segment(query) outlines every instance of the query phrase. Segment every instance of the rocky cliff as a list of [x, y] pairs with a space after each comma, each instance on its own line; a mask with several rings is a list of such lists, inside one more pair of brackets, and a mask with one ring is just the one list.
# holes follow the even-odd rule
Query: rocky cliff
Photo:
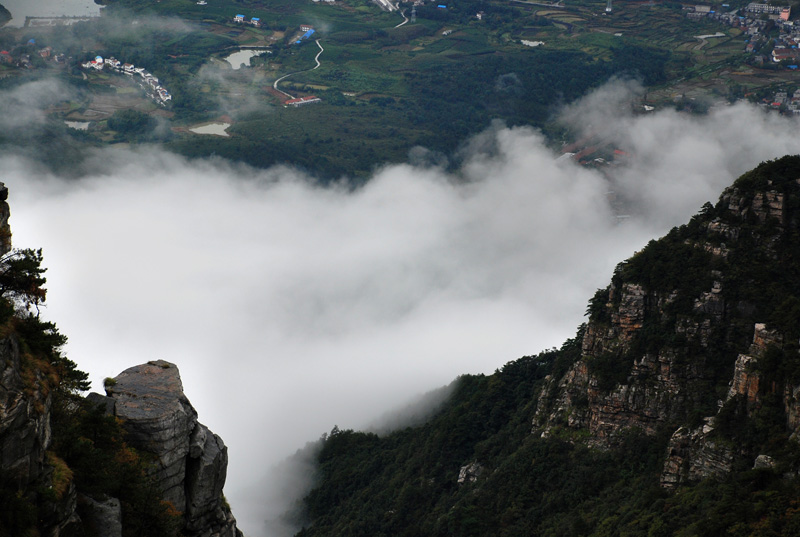
[[[57, 537], [63, 528], [76, 521], [75, 515], [77, 496], [74, 484], [68, 482], [64, 488], [57, 487], [55, 474], [60, 461], [49, 449], [52, 443], [51, 418], [53, 399], [51, 391], [52, 385], [45, 372], [36, 369], [22, 357], [19, 341], [15, 336], [0, 338], [0, 484], [17, 491], [20, 507], [27, 503], [39, 505], [39, 526], [44, 535]], [[15, 508], [4, 499], [4, 508]]]
[[[131, 368], [120, 374], [107, 389], [109, 397], [92, 394], [86, 400], [87, 409], [96, 408], [121, 424], [127, 440], [118, 447], [108, 446], [108, 453], [93, 451], [88, 454], [106, 462], [131, 457], [144, 461], [136, 467], [145, 471], [144, 484], [153, 483], [160, 499], [180, 521], [175, 527], [184, 537], [243, 537], [222, 493], [227, 471], [227, 450], [221, 438], [197, 421], [197, 414], [184, 393], [177, 367], [167, 362], [157, 361]], [[21, 499], [16, 509], [38, 519], [33, 525], [41, 535], [57, 537], [67, 530], [69, 535], [119, 537], [132, 534], [124, 525], [126, 521], [136, 526], [143, 522], [136, 517], [160, 515], [124, 512], [131, 502], [114, 497], [120, 486], [106, 486], [94, 479], [86, 486], [76, 482], [70, 468], [53, 447], [53, 428], [75, 428], [75, 424], [63, 423], [77, 407], [64, 413], [62, 400], [54, 401], [52, 371], [22, 352], [19, 338], [13, 335], [0, 339], [0, 483], [6, 492]], [[68, 460], [88, 455], [70, 453], [70, 446], [60, 446]], [[97, 427], [97, 423], [88, 410], [89, 422], [76, 427]], [[68, 443], [86, 441], [85, 432]], [[107, 468], [96, 467], [97, 475], [106, 475]], [[0, 535], [6, 535], [4, 525], [0, 519]], [[136, 449], [138, 456], [128, 450], [127, 445]], [[95, 441], [106, 443], [99, 434]], [[79, 399], [68, 404], [81, 405]]]
[[[582, 354], [561, 377], [550, 376], [538, 398], [533, 425], [534, 434], [547, 437], [556, 430], [587, 430], [589, 445], [610, 448], [623, 433], [634, 428], [652, 436], [665, 428], [673, 430], [661, 482], [666, 487], [729, 472], [737, 457], [754, 461], [760, 454], [724, 440], [716, 429], [719, 414], [736, 411], [740, 417], [752, 417], [760, 411], [765, 394], [781, 398], [786, 433], [795, 434], [800, 418], [796, 395], [800, 393], [800, 378], [797, 374], [798, 346], [782, 343], [797, 338], [799, 282], [797, 278], [800, 229], [800, 170], [795, 156], [754, 169], [725, 191], [715, 206], [708, 205], [687, 225], [676, 229], [618, 266], [611, 284], [596, 294], [589, 306], [590, 317], [582, 336]], [[768, 364], [768, 376], [758, 372]]]
[[17, 338], [4, 338], [0, 343], [0, 471], [5, 479], [16, 481], [22, 487], [26, 487], [35, 482], [44, 472], [45, 453], [51, 442], [50, 419], [50, 407], [53, 399], [35, 387], [39, 382], [31, 384], [25, 380]]
[[[57, 537], [65, 527], [77, 521], [76, 511], [77, 493], [73, 483], [61, 481], [60, 471], [62, 462], [50, 449], [53, 439], [51, 424], [54, 390], [58, 384], [60, 372], [54, 363], [32, 354], [29, 349], [22, 349], [26, 342], [13, 331], [13, 304], [0, 297], [2, 316], [4, 320], [3, 335], [0, 339], [0, 483], [4, 497], [0, 501], [6, 511], [20, 510], [14, 518], [24, 518], [29, 505], [38, 505], [38, 525], [42, 534]], [[0, 277], [3, 281], [3, 294], [9, 291], [9, 273], [13, 269], [6, 260], [11, 249], [10, 210], [7, 201], [8, 189], [0, 182]]]
[[149, 470], [163, 497], [178, 511], [184, 514], [183, 534], [187, 537], [242, 537], [230, 509], [223, 497], [222, 490], [225, 483], [228, 459], [227, 450], [222, 440], [197, 420], [197, 414], [184, 393], [177, 365], [164, 361], [153, 361], [126, 370], [106, 384], [106, 391], [111, 400], [108, 406], [116, 417], [121, 419], [131, 445], [141, 451], [152, 455], [156, 461]]
[[185, 396], [177, 367], [164, 361], [152, 362], [125, 370], [108, 387], [109, 397], [93, 394], [84, 399], [79, 393], [88, 388], [87, 376], [59, 350], [66, 341], [53, 323], [41, 320], [29, 307], [44, 300], [41, 253], [31, 250], [11, 250], [7, 189], [0, 183], [0, 536], [85, 537], [243, 537], [222, 493], [227, 471], [227, 450], [222, 440], [197, 421], [197, 414]]

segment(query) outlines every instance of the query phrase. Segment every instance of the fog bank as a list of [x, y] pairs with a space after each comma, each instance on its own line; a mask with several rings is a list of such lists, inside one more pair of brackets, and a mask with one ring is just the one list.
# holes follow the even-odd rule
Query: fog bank
[[[148, 360], [163, 359], [179, 364], [185, 390], [203, 422], [224, 439], [231, 455], [226, 492], [240, 525], [250, 537], [283, 534], [281, 529], [268, 530], [263, 520], [283, 508], [276, 502], [289, 496], [282, 487], [295, 477], [266, 479], [271, 491], [260, 492], [267, 470], [335, 424], [342, 428], [365, 428], [384, 413], [465, 373], [490, 373], [510, 360], [558, 345], [574, 334], [593, 291], [608, 284], [614, 266], [653, 238], [684, 222], [740, 174], [764, 160], [798, 152], [797, 121], [766, 115], [746, 104], [729, 107], [699, 119], [668, 111], [636, 116], [623, 103], [637, 88], [617, 82], [603, 90], [619, 97], [611, 110], [603, 107], [610, 100], [591, 97], [565, 111], [566, 120], [590, 125], [632, 156], [627, 167], [615, 169], [610, 182], [603, 174], [557, 158], [537, 131], [525, 128], [494, 128], [467, 146], [469, 155], [458, 173], [407, 164], [383, 168], [362, 189], [320, 188], [291, 169], [256, 170], [217, 160], [191, 161], [153, 149], [98, 152], [81, 180], [65, 182], [16, 157], [3, 157], [4, 181], [9, 188], [14, 242], [18, 247], [43, 247], [49, 287], [46, 315], [69, 337], [68, 354], [101, 390], [103, 378]], [[619, 220], [609, 201], [610, 189], [629, 202], [630, 218]]]

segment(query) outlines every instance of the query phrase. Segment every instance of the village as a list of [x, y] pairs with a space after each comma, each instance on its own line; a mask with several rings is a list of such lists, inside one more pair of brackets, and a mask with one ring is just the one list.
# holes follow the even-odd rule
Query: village
[[[292, 41], [293, 44], [300, 44], [305, 40], [309, 39], [315, 32], [315, 29], [309, 25], [305, 24], [300, 26], [298, 35]], [[252, 17], [248, 20], [246, 16], [242, 14], [238, 14], [233, 17], [233, 22], [237, 24], [248, 24], [257, 28], [262, 26], [261, 18], [256, 17]]]
[[[68, 60], [64, 54], [58, 54], [54, 53], [53, 48], [49, 46], [40, 49], [35, 53], [26, 52], [18, 54], [16, 58], [7, 50], [0, 51], [0, 64], [12, 66], [25, 69], [30, 69], [35, 67], [34, 63], [37, 53], [40, 60], [46, 62], [51, 60], [57, 64], [64, 64]], [[25, 44], [29, 47], [36, 47], [35, 39], [31, 39]]]
[[688, 18], [696, 20], [708, 19], [720, 22], [728, 26], [738, 28], [743, 31], [747, 39], [745, 48], [746, 52], [753, 54], [752, 62], [758, 66], [770, 62], [784, 66], [789, 69], [797, 69], [800, 61], [800, 51], [797, 46], [800, 41], [800, 26], [791, 20], [792, 6], [784, 6], [755, 3], [751, 3], [743, 8], [727, 11], [729, 4], [721, 4], [719, 10], [707, 5], [684, 6]]
[[155, 102], [163, 106], [172, 99], [172, 95], [164, 87], [160, 85], [158, 79], [144, 68], [135, 66], [129, 63], [124, 63], [114, 58], [104, 58], [98, 56], [93, 60], [81, 64], [84, 69], [102, 70], [106, 67], [129, 76], [139, 75], [140, 79], [139, 84]]
[[[729, 4], [722, 4], [718, 10], [708, 5], [683, 6], [688, 18], [695, 20], [710, 19], [741, 30], [746, 37], [745, 52], [750, 54], [749, 63], [756, 67], [778, 69], [797, 70], [800, 63], [800, 25], [791, 20], [792, 7], [758, 3], [750, 3], [744, 7], [727, 11]], [[757, 103], [760, 107], [788, 115], [800, 115], [800, 89], [791, 87], [774, 91], [765, 96], [759, 96]], [[748, 93], [743, 96], [753, 101], [754, 93]], [[714, 38], [718, 35], [697, 37]]]

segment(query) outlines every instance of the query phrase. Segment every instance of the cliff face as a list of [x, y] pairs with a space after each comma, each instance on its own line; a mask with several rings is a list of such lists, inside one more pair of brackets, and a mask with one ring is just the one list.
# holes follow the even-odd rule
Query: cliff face
[[[590, 318], [582, 337], [582, 356], [559, 378], [549, 377], [538, 398], [533, 423], [534, 434], [546, 437], [555, 431], [588, 430], [588, 444], [600, 447], [614, 446], [623, 432], [634, 429], [653, 435], [665, 429], [673, 430], [661, 484], [668, 488], [684, 482], [725, 474], [737, 458], [755, 459], [758, 454], [722, 440], [716, 428], [720, 411], [727, 416], [735, 406], [740, 417], [752, 417], [761, 409], [764, 396], [781, 397], [786, 431], [793, 434], [800, 425], [800, 377], [794, 373], [799, 347], [782, 343], [797, 338], [799, 285], [797, 278], [800, 244], [800, 171], [796, 157], [756, 168], [725, 191], [715, 207], [709, 205], [688, 224], [649, 246], [618, 267], [610, 286], [598, 292], [590, 304]], [[776, 368], [792, 374], [776, 375]], [[768, 370], [767, 379], [759, 370]]]
[[[19, 497], [25, 501], [39, 505], [39, 526], [45, 535], [58, 536], [67, 525], [76, 521], [75, 515], [77, 496], [75, 486], [71, 483], [55, 494], [45, 494], [40, 491], [53, 491], [56, 459], [48, 451], [53, 441], [51, 424], [53, 397], [52, 391], [54, 383], [48, 374], [53, 372], [39, 369], [30, 357], [24, 357], [20, 347], [20, 340], [13, 334], [0, 338], [0, 482], [17, 490]], [[8, 189], [0, 182], [0, 258], [11, 252], [10, 210], [7, 201]]]
[[[77, 393], [87, 388], [86, 377], [59, 350], [66, 340], [53, 325], [26, 311], [30, 297], [44, 300], [38, 253], [16, 253], [0, 260], [0, 501], [0, 535], [39, 535], [46, 537], [65, 535], [116, 537], [131, 536], [242, 537], [222, 492], [227, 472], [227, 450], [222, 440], [197, 421], [197, 414], [184, 393], [176, 365], [160, 361], [131, 368], [120, 374], [108, 390], [110, 398], [91, 393], [85, 400]], [[11, 251], [7, 190], [0, 182], [0, 258]], [[153, 486], [160, 492], [157, 497], [152, 494]]]
[[178, 369], [175, 365], [164, 361], [154, 361], [125, 370], [106, 386], [106, 391], [113, 400], [113, 412], [123, 423], [131, 444], [139, 450], [153, 455], [156, 461], [150, 471], [164, 498], [178, 511], [184, 513], [185, 522], [183, 532], [188, 537], [241, 537], [241, 533], [236, 527], [236, 522], [222, 495], [228, 463], [227, 450], [221, 438], [197, 421], [197, 414], [184, 393]]
[[[164, 501], [169, 502], [173, 512], [182, 513], [180, 532], [186, 537], [243, 537], [222, 493], [227, 471], [227, 450], [221, 438], [197, 421], [197, 414], [184, 394], [177, 366], [168, 362], [158, 361], [130, 368], [116, 377], [114, 387], [108, 390], [110, 398], [93, 394], [89, 400], [120, 420], [127, 435], [127, 443], [152, 460], [145, 468]], [[124, 515], [119, 499], [92, 491], [89, 497], [69, 479], [64, 489], [50, 496], [37, 491], [58, 489], [57, 465], [63, 464], [50, 449], [52, 444], [53, 397], [48, 391], [48, 379], [23, 365], [18, 341], [14, 336], [0, 340], [0, 474], [3, 483], [24, 495], [28, 504], [37, 506], [39, 519], [37, 529], [44, 535], [56, 537], [68, 526], [80, 534], [87, 526], [107, 537], [120, 537], [128, 533], [123, 526]]]
[[[704, 366], [703, 359], [687, 360], [686, 349], [668, 346], [639, 354], [631, 347], [649, 318], [662, 319], [675, 298], [674, 293], [664, 295], [647, 291], [642, 285], [624, 282], [619, 290], [612, 285], [609, 291], [610, 322], [589, 321], [582, 340], [583, 358], [572, 366], [564, 377], [547, 379], [549, 384], [541, 393], [534, 421], [535, 430], [546, 436], [554, 426], [589, 429], [593, 444], [609, 445], [617, 433], [627, 428], [637, 427], [651, 434], [663, 423], [685, 417], [691, 409], [701, 405], [706, 396], [701, 389], [709, 381], [711, 374]], [[724, 304], [720, 303], [718, 282], [698, 303], [698, 308], [707, 308], [715, 313], [700, 319], [683, 318], [674, 325], [674, 336], [683, 336], [687, 343], [693, 343], [700, 349], [708, 349], [710, 335], [715, 317], [720, 321]], [[629, 370], [622, 381], [604, 389], [600, 374], [593, 374], [593, 362], [612, 361]], [[620, 295], [615, 305], [615, 295]]]
[[[5, 338], [0, 341], [0, 471], [5, 478], [13, 480], [25, 487], [36, 481], [44, 471], [45, 452], [51, 441], [50, 432], [49, 409], [52, 399], [35, 388], [36, 384], [26, 385], [23, 379], [23, 372], [17, 340], [13, 338]], [[0, 256], [7, 254], [10, 250], [9, 207], [7, 201], [8, 189], [0, 182]]]
[[16, 337], [10, 336], [0, 339], [0, 482], [17, 490], [21, 498], [28, 502], [39, 506], [39, 527], [44, 535], [57, 537], [65, 527], [77, 521], [76, 510], [77, 494], [74, 484], [69, 483], [55, 494], [46, 493], [56, 490], [55, 474], [57, 461], [49, 451], [52, 441], [51, 421], [53, 400], [49, 381], [44, 373], [23, 364], [19, 343]]
[[50, 406], [52, 401], [50, 397], [30, 386], [24, 381], [19, 349], [16, 339], [6, 338], [0, 341], [0, 471], [5, 478], [15, 481], [22, 487], [28, 487], [39, 479], [45, 471], [45, 453], [51, 443], [50, 420]]

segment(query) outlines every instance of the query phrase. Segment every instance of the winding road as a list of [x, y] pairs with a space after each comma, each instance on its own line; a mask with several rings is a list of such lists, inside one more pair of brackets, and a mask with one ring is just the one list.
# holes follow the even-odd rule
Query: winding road
[[400, 14], [404, 19], [405, 20], [394, 27], [395, 28], [397, 28], [402, 26], [409, 22], [409, 20], [405, 15], [405, 9], [401, 11]]
[[290, 99], [294, 99], [295, 97], [283, 91], [278, 88], [278, 84], [285, 79], [289, 77], [297, 74], [314, 70], [318, 69], [321, 65], [321, 62], [319, 60], [320, 55], [324, 52], [324, 49], [320, 43], [319, 39], [316, 39], [315, 42], [320, 50], [316, 55], [314, 59], [317, 65], [312, 68], [294, 72], [285, 75], [275, 80], [273, 84], [273, 89], [278, 92], [286, 96]]

